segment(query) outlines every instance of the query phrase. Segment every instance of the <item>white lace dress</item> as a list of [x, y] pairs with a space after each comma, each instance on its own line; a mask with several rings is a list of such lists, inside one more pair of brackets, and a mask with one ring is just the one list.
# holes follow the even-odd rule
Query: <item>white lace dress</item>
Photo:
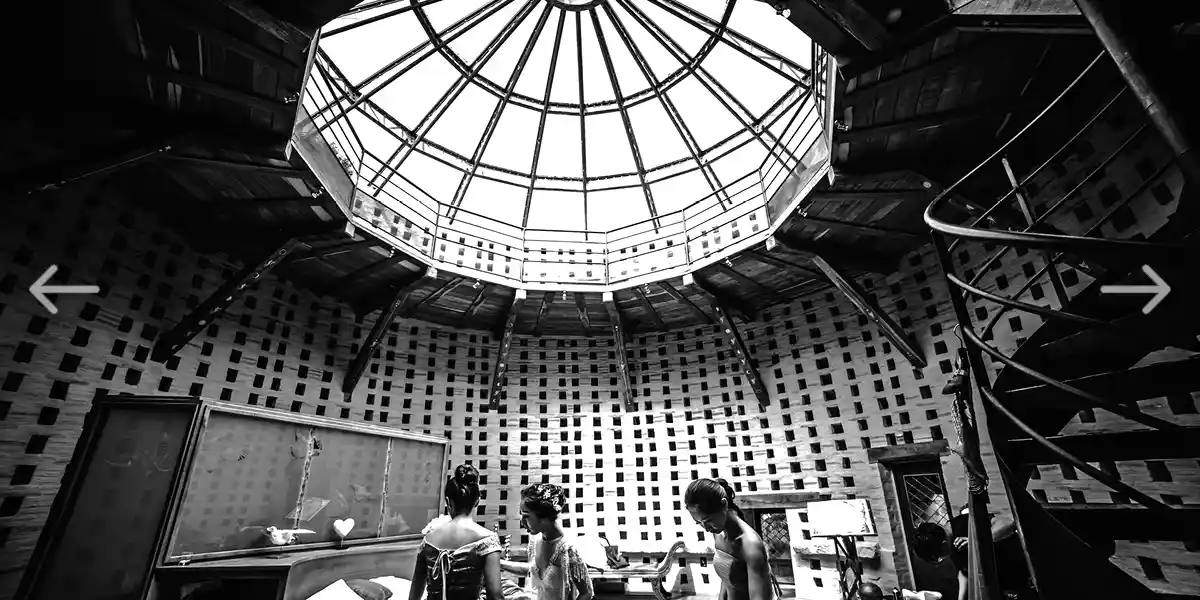
[[[581, 593], [594, 594], [593, 588], [586, 564], [578, 551], [570, 542], [566, 535], [544, 544], [540, 535], [531, 539], [528, 545], [528, 552], [533, 600], [575, 600]], [[539, 555], [548, 556], [545, 568], [539, 568]], [[510, 597], [506, 590], [506, 598]]]

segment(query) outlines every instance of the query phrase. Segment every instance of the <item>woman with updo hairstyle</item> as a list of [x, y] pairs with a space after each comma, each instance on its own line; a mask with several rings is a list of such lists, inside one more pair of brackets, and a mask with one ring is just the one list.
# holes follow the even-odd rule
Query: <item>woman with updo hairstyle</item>
[[715, 545], [714, 568], [721, 581], [721, 590], [718, 600], [773, 600], [775, 591], [768, 561], [768, 554], [763, 540], [745, 520], [742, 512], [734, 502], [735, 492], [724, 479], [700, 479], [692, 482], [686, 490], [684, 502], [694, 521], [709, 533], [714, 535]]
[[500, 553], [502, 549], [497, 535], [473, 521], [473, 515], [480, 499], [479, 475], [477, 470], [468, 463], [457, 467], [445, 486], [445, 498], [449, 516], [438, 518], [426, 532], [413, 573], [410, 590], [410, 600], [420, 600], [423, 594], [430, 600], [481, 600], [481, 589], [486, 590], [486, 600], [502, 600], [500, 569]]
[[[591, 600], [595, 592], [584, 561], [576, 548], [568, 541], [558, 520], [566, 505], [566, 491], [559, 486], [547, 483], [531, 485], [523, 490], [521, 507], [522, 525], [532, 536], [528, 545], [528, 563], [522, 563], [504, 560], [500, 564], [503, 570], [522, 576], [530, 577], [538, 600]], [[517, 596], [506, 589], [505, 596]]]

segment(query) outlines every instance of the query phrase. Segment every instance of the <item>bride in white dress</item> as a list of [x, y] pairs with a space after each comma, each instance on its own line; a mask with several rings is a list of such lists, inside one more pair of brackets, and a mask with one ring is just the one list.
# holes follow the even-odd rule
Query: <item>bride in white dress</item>
[[532, 536], [528, 546], [528, 563], [501, 560], [501, 570], [530, 578], [534, 593], [533, 597], [507, 579], [502, 582], [505, 600], [591, 600], [594, 594], [586, 563], [577, 549], [565, 535], [557, 519], [566, 504], [566, 493], [561, 487], [551, 484], [535, 484], [522, 491], [522, 525]]

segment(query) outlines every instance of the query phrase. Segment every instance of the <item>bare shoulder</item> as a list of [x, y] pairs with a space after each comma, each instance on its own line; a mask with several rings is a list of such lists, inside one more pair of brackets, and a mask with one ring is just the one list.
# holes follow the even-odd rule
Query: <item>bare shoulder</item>
[[747, 526], [741, 536], [729, 542], [732, 550], [739, 556], [746, 558], [757, 555], [765, 555], [765, 545], [761, 537], [751, 528]]

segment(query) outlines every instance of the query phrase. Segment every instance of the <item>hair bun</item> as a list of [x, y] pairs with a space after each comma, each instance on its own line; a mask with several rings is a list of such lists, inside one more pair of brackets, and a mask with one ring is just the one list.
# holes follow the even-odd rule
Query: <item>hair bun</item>
[[462, 485], [467, 485], [478, 484], [479, 478], [478, 471], [472, 465], [464, 464], [457, 467], [454, 476], [455, 481]]
[[735, 494], [734, 490], [728, 482], [724, 478], [720, 478], [715, 481], [721, 486], [727, 497], [727, 499], [731, 501], [735, 498]]

